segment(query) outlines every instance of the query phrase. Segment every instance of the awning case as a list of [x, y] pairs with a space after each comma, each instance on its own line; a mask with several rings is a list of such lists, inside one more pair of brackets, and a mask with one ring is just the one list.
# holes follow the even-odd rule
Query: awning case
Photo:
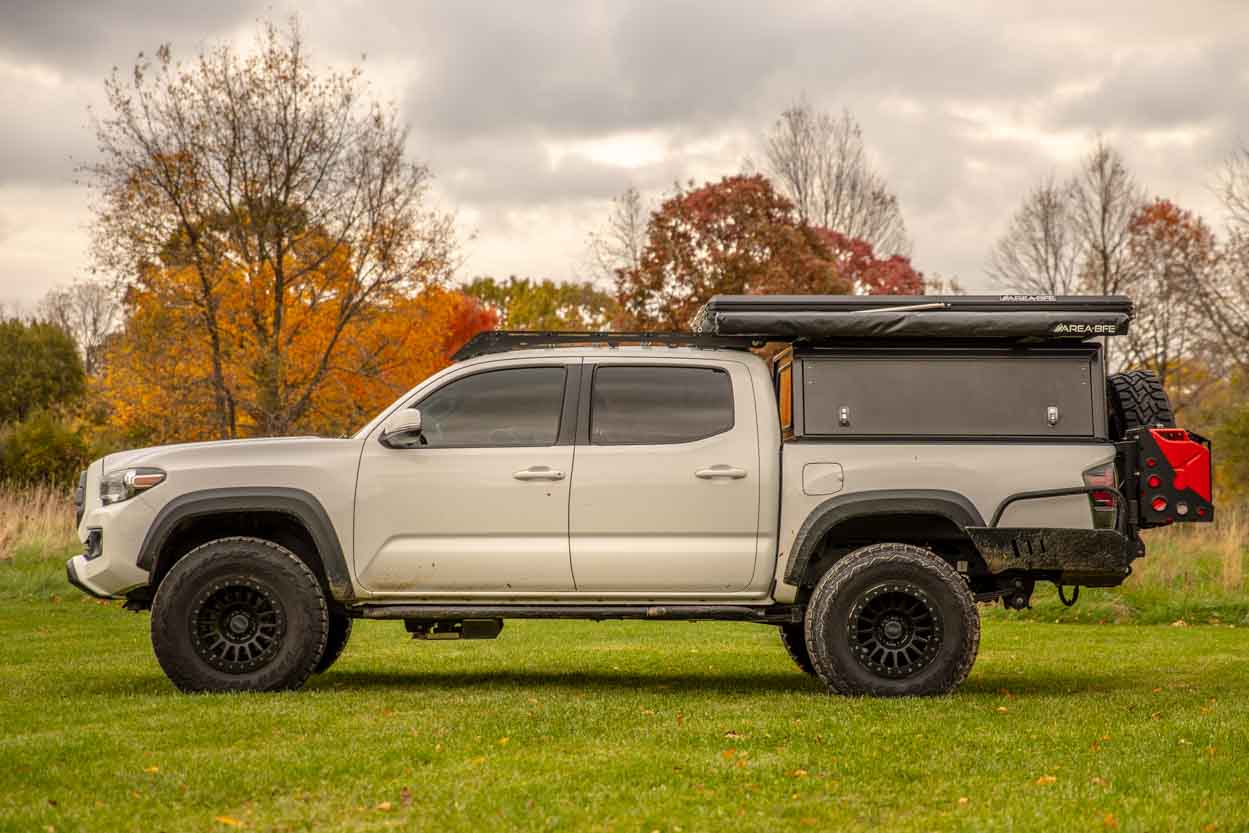
[[1094, 337], [1127, 334], [1132, 312], [1131, 300], [1123, 296], [1057, 296], [1035, 295], [964, 296], [781, 296], [715, 296], [699, 310], [691, 324], [695, 332], [726, 336], [749, 336], [767, 340], [904, 339], [1086, 340]]

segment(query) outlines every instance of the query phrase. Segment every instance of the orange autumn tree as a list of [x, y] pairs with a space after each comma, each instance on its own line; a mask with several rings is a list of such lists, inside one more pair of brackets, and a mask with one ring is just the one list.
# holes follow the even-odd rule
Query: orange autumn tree
[[396, 108], [369, 100], [359, 68], [315, 73], [294, 20], [285, 28], [262, 22], [254, 49], [238, 51], [228, 44], [207, 48], [189, 63], [175, 62], [167, 46], [106, 81], [107, 109], [94, 120], [100, 156], [81, 170], [95, 192], [93, 230], [95, 268], [127, 287], [126, 323], [105, 357], [105, 395], [124, 425], [159, 440], [343, 431], [446, 360], [448, 342], [484, 322], [465, 298], [444, 288], [456, 256], [452, 219], [427, 205], [431, 171], [406, 156], [407, 135]]
[[[259, 292], [240, 270], [223, 277], [216, 286], [217, 319], [223, 344], [223, 386], [235, 410], [235, 436], [268, 435], [274, 412], [286, 414], [284, 433], [343, 434], [360, 426], [409, 387], [450, 363], [450, 355], [472, 335], [495, 326], [495, 316], [472, 298], [436, 283], [411, 291], [396, 291], [376, 298], [339, 330], [334, 306], [319, 296], [334, 293], [333, 280], [291, 295], [284, 308], [282, 399], [272, 402], [269, 380], [271, 353], [255, 328], [256, 296]], [[119, 430], [156, 442], [213, 438], [218, 435], [210, 345], [193, 300], [197, 290], [194, 269], [167, 267], [150, 269], [127, 291], [125, 328], [113, 338], [106, 353], [102, 389]]]

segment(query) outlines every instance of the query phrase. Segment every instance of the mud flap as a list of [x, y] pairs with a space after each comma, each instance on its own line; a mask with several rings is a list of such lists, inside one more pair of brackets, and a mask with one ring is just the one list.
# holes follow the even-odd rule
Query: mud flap
[[990, 573], [1013, 571], [1054, 573], [1061, 584], [1093, 586], [1117, 586], [1131, 573], [1130, 564], [1140, 553], [1139, 542], [1115, 530], [1101, 529], [980, 527], [967, 527], [966, 531], [984, 559]]

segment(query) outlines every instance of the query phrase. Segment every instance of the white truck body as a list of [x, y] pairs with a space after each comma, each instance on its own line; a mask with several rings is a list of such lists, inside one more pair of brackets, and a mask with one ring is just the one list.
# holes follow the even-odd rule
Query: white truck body
[[[881, 490], [942, 490], [964, 495], [986, 519], [1007, 496], [1022, 491], [1082, 486], [1081, 472], [1114, 459], [1111, 443], [1018, 443], [782, 441], [771, 371], [763, 358], [737, 351], [658, 347], [536, 349], [486, 356], [452, 365], [409, 391], [356, 435], [346, 439], [294, 438], [193, 443], [126, 452], [94, 462], [88, 471], [79, 537], [86, 542], [91, 529], [102, 531], [102, 555], [73, 560], [78, 579], [99, 595], [120, 596], [149, 582], [149, 572], [136, 564], [154, 519], [173, 501], [189, 494], [250, 488], [298, 490], [314, 497], [328, 516], [350, 573], [353, 601], [515, 601], [563, 603], [615, 600], [646, 604], [735, 602], [762, 605], [793, 601], [798, 587], [785, 581], [787, 556], [802, 523], [829, 497]], [[721, 434], [684, 443], [635, 445], [570, 444], [541, 447], [392, 449], [377, 442], [386, 418], [460, 377], [510, 367], [578, 367], [589, 361], [597, 365], [714, 367], [726, 371], [732, 386], [733, 426]], [[1016, 503], [1003, 515], [1004, 526], [1092, 528], [1088, 498], [1075, 495]], [[104, 470], [157, 467], [168, 476], [163, 484], [120, 504], [101, 505], [98, 484]], [[544, 467], [564, 475], [558, 479], [517, 480], [515, 473]], [[742, 477], [698, 477], [717, 465], [742, 470]]]

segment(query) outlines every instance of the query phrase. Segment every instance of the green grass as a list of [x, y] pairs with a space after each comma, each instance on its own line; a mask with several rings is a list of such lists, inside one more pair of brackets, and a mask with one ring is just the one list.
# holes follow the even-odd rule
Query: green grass
[[0, 601], [0, 829], [17, 831], [458, 830], [680, 831], [747, 830], [1249, 830], [1249, 630], [1224, 626], [1175, 627], [1062, 625], [994, 620], [987, 622], [979, 663], [960, 693], [936, 700], [883, 701], [833, 699], [791, 665], [772, 628], [744, 624], [509, 622], [499, 641], [414, 643], [397, 623], [362, 622], [339, 665], [300, 692], [279, 695], [187, 696], [176, 694], [150, 655], [146, 617], [67, 594], [60, 603]]

